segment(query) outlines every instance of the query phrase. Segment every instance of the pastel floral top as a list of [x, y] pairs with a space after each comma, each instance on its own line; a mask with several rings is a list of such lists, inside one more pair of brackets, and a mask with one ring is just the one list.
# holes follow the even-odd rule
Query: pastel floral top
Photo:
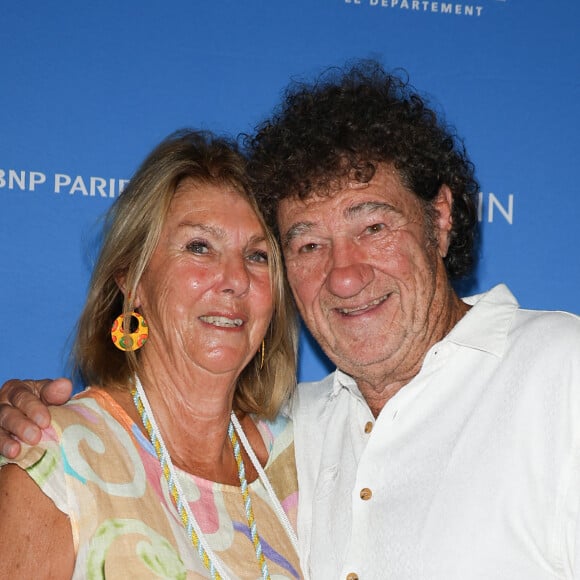
[[[76, 556], [73, 578], [166, 578], [177, 579], [209, 577], [176, 512], [153, 447], [125, 412], [103, 389], [88, 388], [64, 406], [51, 408], [52, 422], [37, 446], [25, 446], [15, 460], [0, 459], [0, 463], [15, 463], [22, 467], [61, 511], [70, 517]], [[178, 470], [182, 487], [200, 527], [211, 547], [234, 578], [260, 579], [260, 571], [248, 527], [240, 488], [208, 481]], [[265, 471], [294, 528], [298, 498], [292, 426], [288, 418], [280, 416], [273, 422], [257, 421], [257, 426], [269, 451], [269, 457]], [[249, 485], [254, 514], [270, 574], [272, 579], [301, 578], [297, 555], [270, 504], [262, 483], [257, 479]]]

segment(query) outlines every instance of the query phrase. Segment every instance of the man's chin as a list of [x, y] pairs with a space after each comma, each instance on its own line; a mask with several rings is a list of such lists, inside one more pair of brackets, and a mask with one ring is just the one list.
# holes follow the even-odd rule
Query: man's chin
[[354, 377], [364, 374], [365, 369], [370, 369], [384, 362], [384, 356], [378, 355], [374, 356], [370, 353], [363, 352], [364, 348], [353, 347], [352, 349], [341, 349], [340, 351], [326, 352], [329, 359], [343, 372]]

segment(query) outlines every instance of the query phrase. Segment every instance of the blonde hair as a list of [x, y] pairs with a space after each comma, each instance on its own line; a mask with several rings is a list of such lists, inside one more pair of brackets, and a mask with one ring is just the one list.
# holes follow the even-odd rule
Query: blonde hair
[[[270, 250], [269, 260], [274, 312], [265, 336], [265, 357], [262, 369], [260, 351], [239, 376], [234, 399], [234, 410], [272, 418], [290, 395], [296, 382], [297, 323], [293, 304], [283, 272], [282, 258], [275, 238], [266, 225], [253, 197], [249, 194], [245, 160], [233, 142], [206, 132], [182, 130], [169, 136], [150, 153], [106, 215], [102, 246], [92, 276], [86, 302], [78, 323], [72, 358], [75, 375], [85, 383], [105, 387], [132, 388], [133, 379], [139, 368], [139, 352], [122, 352], [111, 343], [110, 330], [114, 319], [122, 313], [127, 317], [134, 308], [133, 300], [137, 287], [157, 245], [169, 207], [178, 186], [186, 178], [201, 184], [224, 185], [231, 187], [251, 205], [264, 229]], [[121, 276], [124, 281], [124, 295], [117, 283]]]

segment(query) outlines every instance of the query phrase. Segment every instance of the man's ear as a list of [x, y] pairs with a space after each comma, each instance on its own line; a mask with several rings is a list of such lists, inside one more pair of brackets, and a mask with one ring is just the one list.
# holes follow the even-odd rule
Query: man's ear
[[453, 225], [452, 209], [453, 207], [453, 195], [451, 190], [448, 185], [444, 184], [439, 188], [438, 193], [432, 204], [435, 210], [435, 229], [437, 236], [439, 252], [442, 258], [446, 257], [449, 247], [451, 239], [451, 232]]

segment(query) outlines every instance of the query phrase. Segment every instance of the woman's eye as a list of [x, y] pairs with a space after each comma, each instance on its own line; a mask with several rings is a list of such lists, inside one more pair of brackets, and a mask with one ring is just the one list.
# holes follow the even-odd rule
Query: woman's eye
[[249, 259], [254, 262], [263, 263], [268, 263], [268, 255], [267, 251], [260, 250], [254, 252], [249, 255]]
[[195, 254], [205, 254], [209, 252], [209, 247], [206, 241], [195, 240], [186, 245], [187, 250]]

